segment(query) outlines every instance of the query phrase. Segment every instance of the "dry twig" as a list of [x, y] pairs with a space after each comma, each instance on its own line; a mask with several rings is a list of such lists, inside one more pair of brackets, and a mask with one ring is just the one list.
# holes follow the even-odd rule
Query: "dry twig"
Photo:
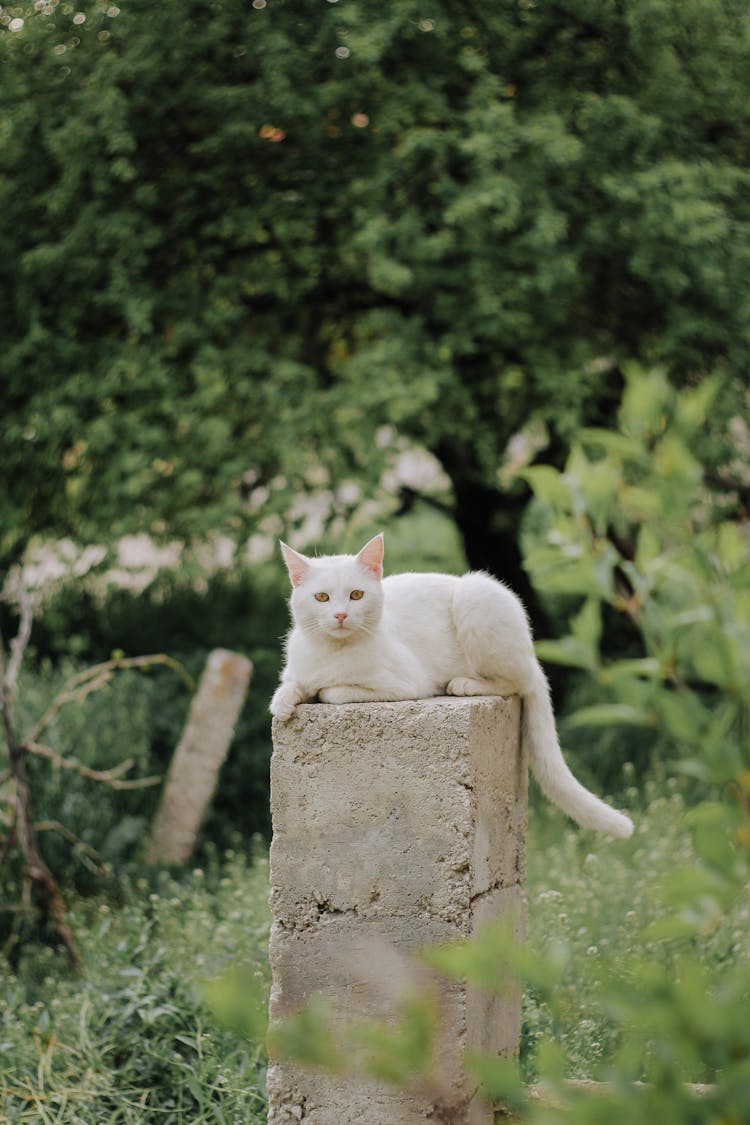
[[81, 850], [91, 862], [92, 869], [98, 872], [104, 871], [106, 866], [104, 861], [97, 851], [78, 837], [59, 821], [55, 820], [47, 820], [35, 823], [34, 828], [36, 832], [53, 831], [61, 835], [70, 843]]
[[52, 748], [25, 738], [21, 745], [25, 751], [50, 761], [56, 767], [77, 772], [82, 776], [107, 785], [112, 789], [125, 790], [149, 787], [159, 783], [161, 779], [161, 775], [153, 775], [143, 778], [121, 780], [121, 775], [127, 772], [134, 764], [133, 759], [126, 759], [117, 766], [107, 770], [95, 770], [82, 764], [73, 759], [61, 756]]
[[194, 682], [180, 662], [164, 654], [152, 654], [136, 657], [117, 657], [90, 667], [71, 677], [49, 706], [26, 739], [26, 743], [35, 743], [65, 705], [72, 702], [80, 702], [89, 694], [105, 686], [111, 679], [115, 671], [134, 668], [143, 669], [156, 665], [168, 666], [177, 672], [192, 692], [194, 688]]
[[37, 831], [54, 830], [83, 850], [84, 854], [101, 869], [103, 865], [97, 853], [56, 820], [34, 823], [32, 798], [27, 775], [27, 755], [32, 754], [45, 758], [59, 768], [76, 771], [82, 776], [117, 789], [133, 789], [155, 784], [160, 778], [123, 779], [122, 775], [133, 765], [132, 759], [108, 770], [95, 770], [60, 754], [38, 739], [66, 704], [80, 701], [109, 682], [115, 670], [127, 668], [144, 668], [159, 664], [173, 668], [192, 686], [192, 681], [178, 662], [163, 654], [131, 658], [115, 658], [92, 667], [72, 677], [51, 703], [28, 737], [19, 739], [14, 721], [13, 706], [23, 659], [30, 638], [33, 617], [31, 601], [20, 583], [14, 583], [13, 598], [19, 609], [19, 626], [15, 637], [10, 642], [7, 661], [5, 643], [0, 632], [0, 718], [8, 751], [9, 768], [0, 779], [0, 785], [12, 781], [15, 791], [8, 802], [10, 813], [4, 838], [0, 843], [0, 860], [4, 860], [15, 846], [20, 853], [22, 862], [21, 904], [8, 909], [17, 916], [6, 949], [18, 943], [22, 916], [35, 914], [50, 922], [72, 965], [79, 966], [80, 958], [66, 916], [65, 904], [57, 884], [38, 848]]

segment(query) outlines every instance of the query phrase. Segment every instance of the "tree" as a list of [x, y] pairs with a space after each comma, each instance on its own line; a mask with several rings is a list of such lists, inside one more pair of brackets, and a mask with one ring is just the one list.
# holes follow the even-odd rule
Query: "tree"
[[142, 528], [185, 536], [220, 529], [242, 536], [255, 518], [248, 491], [286, 508], [291, 492], [348, 476], [375, 483], [384, 457], [375, 435], [388, 425], [434, 452], [452, 480], [453, 509], [471, 563], [506, 577], [535, 606], [516, 542], [527, 486], [497, 476], [514, 434], [533, 422], [547, 443], [538, 458], [560, 465], [579, 427], [610, 421], [622, 394], [621, 363], [630, 357], [662, 362], [676, 382], [694, 381], [719, 361], [728, 376], [720, 411], [732, 410], [745, 387], [750, 342], [750, 122], [748, 30], [744, 6], [733, 0], [559, 0], [554, 4], [437, 0], [427, 10], [416, 0], [311, 4], [290, 0], [108, 5], [95, 0], [78, 9], [51, 1], [3, 14], [3, 101], [8, 110], [0, 159], [0, 224], [2, 435], [9, 499], [0, 526], [1, 553], [11, 556], [36, 530], [90, 537]]

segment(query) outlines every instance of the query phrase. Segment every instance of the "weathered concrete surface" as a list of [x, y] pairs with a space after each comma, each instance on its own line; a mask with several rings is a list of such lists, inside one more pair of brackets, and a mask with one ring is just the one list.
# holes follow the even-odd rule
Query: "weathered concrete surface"
[[[509, 918], [518, 933], [523, 923], [523, 879], [527, 771], [519, 750], [519, 701], [515, 698], [437, 699], [399, 703], [300, 706], [289, 724], [275, 723], [271, 783], [274, 836], [271, 852], [271, 903], [274, 920], [270, 951], [273, 976], [271, 1019], [295, 1012], [317, 993], [330, 1004], [333, 1025], [346, 1043], [346, 1025], [366, 1018], [393, 1021], [405, 988], [426, 985], [429, 973], [413, 957], [423, 946], [470, 937], [482, 924]], [[490, 1123], [492, 1114], [466, 1086], [461, 1059], [466, 1046], [510, 1055], [517, 1050], [520, 1027], [520, 990], [504, 998], [485, 996], [458, 983], [431, 979], [441, 1017], [438, 1058], [432, 1081], [407, 1093], [366, 1078], [317, 1075], [282, 1059], [269, 1067], [269, 1121], [279, 1125], [305, 1120], [310, 1125], [403, 1125], [434, 1120], [451, 1108], [454, 1122]]]

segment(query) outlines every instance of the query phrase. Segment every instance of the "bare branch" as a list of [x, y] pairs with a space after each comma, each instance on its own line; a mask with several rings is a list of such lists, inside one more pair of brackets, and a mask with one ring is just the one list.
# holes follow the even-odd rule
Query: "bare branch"
[[61, 835], [70, 843], [79, 848], [92, 860], [97, 872], [104, 870], [105, 864], [102, 858], [96, 850], [82, 840], [57, 820], [46, 820], [34, 824], [35, 832], [54, 831]]
[[121, 775], [129, 770], [134, 764], [133, 759], [126, 759], [117, 766], [109, 770], [94, 770], [73, 759], [63, 757], [50, 747], [27, 739], [21, 745], [22, 749], [51, 761], [57, 767], [77, 772], [82, 776], [108, 785], [113, 788], [118, 790], [145, 788], [157, 784], [161, 781], [161, 777], [156, 775], [137, 779], [121, 780]]
[[17, 688], [17, 682], [24, 654], [30, 638], [33, 619], [33, 611], [31, 601], [28, 594], [23, 587], [19, 584], [14, 600], [18, 606], [20, 614], [19, 628], [15, 637], [10, 643], [10, 656], [5, 677], [5, 689], [11, 697]]
[[0, 631], [0, 714], [8, 751], [8, 755], [11, 760], [11, 773], [13, 772], [12, 751], [15, 741], [12, 716], [12, 706], [11, 695], [8, 685], [5, 658], [5, 647], [4, 640]]
[[0, 864], [4, 863], [12, 848], [16, 842], [15, 819], [12, 819], [8, 827], [8, 832], [2, 843], [0, 850]]
[[[10, 770], [15, 784], [14, 821], [10, 839], [19, 849], [23, 862], [22, 907], [32, 909], [32, 887], [36, 887], [39, 898], [39, 913], [43, 919], [49, 919], [59, 940], [66, 950], [70, 962], [75, 968], [81, 963], [70, 928], [66, 920], [65, 904], [56, 881], [39, 851], [33, 824], [32, 801], [26, 770], [26, 752], [17, 737], [12, 710], [12, 697], [31, 630], [31, 605], [27, 598], [19, 593], [21, 616], [18, 633], [11, 645], [11, 654], [6, 668], [4, 647], [0, 636], [0, 712], [6, 740]], [[6, 945], [8, 951], [19, 939], [19, 932], [15, 923]]]
[[156, 665], [168, 666], [177, 672], [192, 692], [194, 688], [194, 682], [180, 662], [164, 654], [154, 654], [135, 657], [115, 658], [91, 667], [71, 677], [35, 726], [26, 741], [30, 744], [36, 742], [61, 709], [68, 703], [80, 701], [92, 692], [98, 690], [109, 682], [114, 671], [133, 668], [146, 668]]
[[416, 502], [422, 502], [443, 514], [455, 519], [455, 508], [449, 503], [444, 501], [437, 497], [414, 488], [410, 485], [402, 484], [398, 494], [400, 505], [397, 514], [408, 512], [413, 508]]
[[26, 740], [19, 740], [13, 716], [13, 698], [30, 635], [33, 615], [30, 599], [19, 583], [11, 595], [20, 609], [19, 631], [11, 643], [8, 657], [0, 634], [0, 719], [7, 744], [9, 771], [3, 775], [0, 784], [12, 779], [15, 791], [8, 798], [11, 812], [5, 836], [0, 841], [0, 860], [4, 860], [14, 847], [20, 852], [22, 867], [21, 905], [13, 910], [15, 918], [5, 949], [7, 954], [21, 939], [20, 918], [31, 911], [51, 925], [58, 940], [64, 946], [71, 964], [78, 968], [80, 959], [66, 916], [65, 902], [55, 879], [38, 848], [37, 833], [45, 830], [55, 831], [82, 850], [84, 861], [101, 869], [103, 865], [97, 853], [56, 820], [34, 824], [33, 801], [27, 773], [28, 754], [40, 755], [57, 766], [117, 789], [133, 789], [158, 784], [160, 777], [151, 777], [129, 780], [121, 777], [134, 764], [130, 759], [109, 770], [95, 770], [62, 755], [39, 741], [39, 737], [66, 703], [80, 700], [107, 684], [115, 670], [163, 665], [173, 668], [193, 688], [192, 680], [179, 662], [163, 654], [130, 658], [114, 658], [73, 676], [53, 701]]

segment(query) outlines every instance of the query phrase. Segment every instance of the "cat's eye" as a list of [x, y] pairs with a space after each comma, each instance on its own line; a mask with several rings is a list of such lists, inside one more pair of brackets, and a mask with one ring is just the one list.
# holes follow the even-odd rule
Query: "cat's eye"
[[324, 592], [317, 592], [314, 596], [317, 601], [321, 602], [325, 602], [329, 601], [329, 597], [328, 593]]
[[364, 591], [360, 589], [356, 589], [351, 592], [350, 597], [351, 600], [361, 600], [364, 596]]

